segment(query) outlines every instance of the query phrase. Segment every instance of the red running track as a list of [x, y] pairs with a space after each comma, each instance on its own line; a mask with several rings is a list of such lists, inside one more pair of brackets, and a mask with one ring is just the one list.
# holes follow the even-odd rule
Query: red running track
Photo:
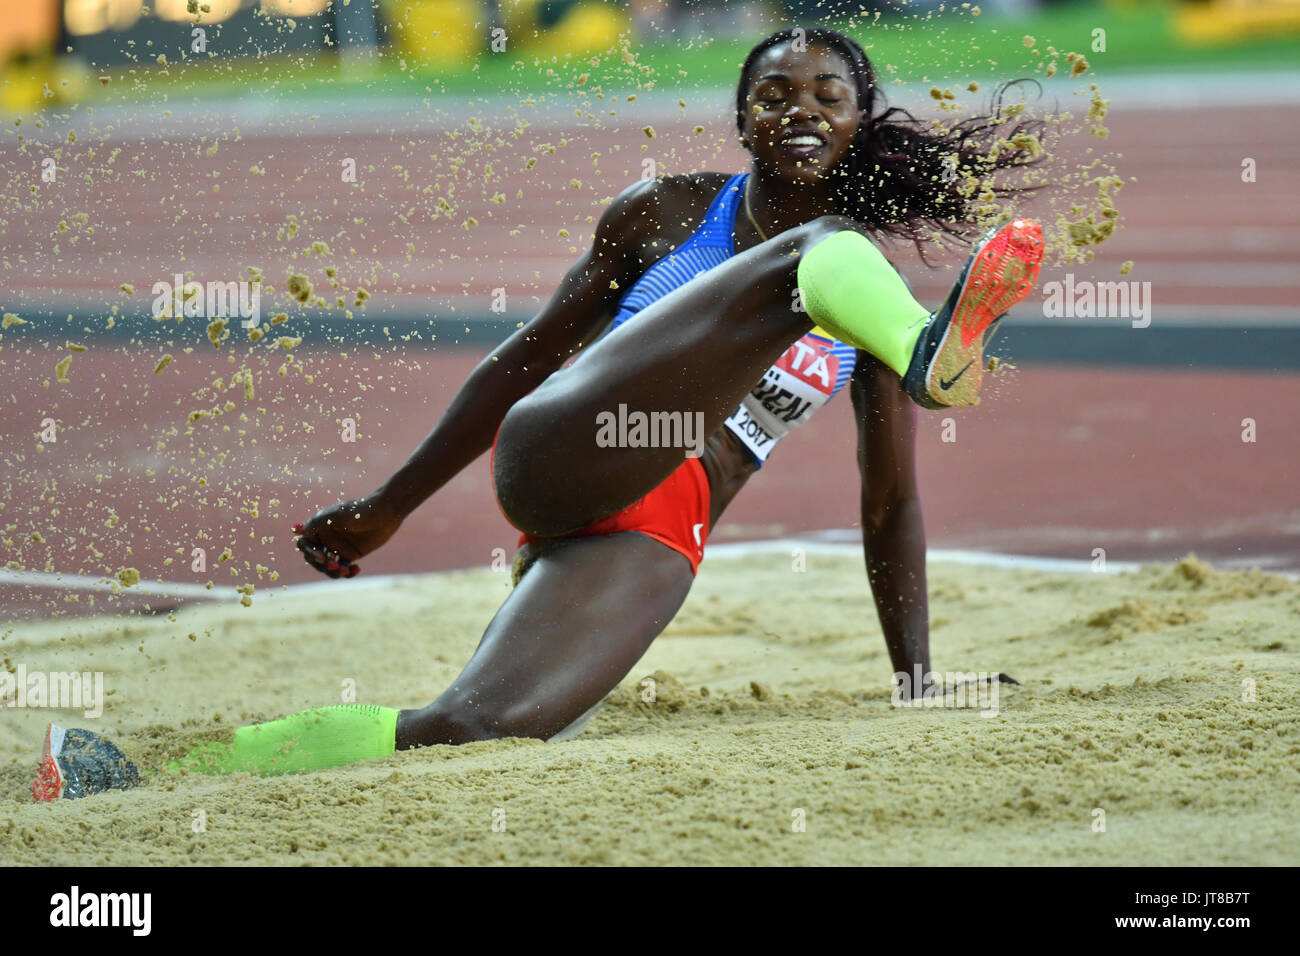
[[[233, 366], [211, 351], [176, 359], [184, 374], [152, 376], [153, 354], [104, 350], [78, 354], [62, 394], [35, 385], [5, 397], [4, 441], [6, 553], [29, 569], [101, 574], [127, 565], [166, 581], [273, 584], [250, 569], [259, 563], [280, 573], [277, 585], [318, 579], [293, 550], [291, 526], [321, 507], [369, 491], [403, 461], [446, 407], [478, 354], [403, 348], [396, 357], [355, 356], [348, 364], [321, 350], [302, 355], [316, 382], [262, 373], [253, 402], [230, 389], [238, 410], [197, 424], [192, 439], [166, 435], [196, 406], [192, 383], [230, 377]], [[929, 546], [1084, 559], [1104, 547], [1108, 561], [1171, 559], [1192, 551], [1219, 564], [1300, 570], [1300, 458], [1295, 455], [1294, 424], [1300, 420], [1300, 389], [1292, 376], [1040, 366], [1002, 371], [987, 382], [982, 406], [954, 413], [920, 411], [922, 494]], [[735, 502], [711, 540], [761, 539], [857, 526], [857, 490], [852, 405], [841, 395], [809, 424], [788, 438]], [[361, 562], [366, 575], [489, 566], [497, 547], [512, 555], [515, 535], [496, 509], [485, 455], [418, 510], [386, 548]], [[6, 618], [91, 611], [46, 588], [0, 586]], [[64, 440], [37, 453], [35, 432], [46, 415], [64, 423]], [[43, 377], [62, 353], [33, 351], [31, 372]], [[195, 546], [208, 549], [209, 570], [195, 575], [187, 557]], [[339, 440], [339, 418], [358, 421], [359, 441], [349, 445]], [[229, 545], [234, 558], [214, 571], [216, 553]], [[1255, 442], [1243, 441], [1243, 419], [1254, 420]], [[134, 598], [112, 607], [171, 604]], [[260, 425], [234, 420], [245, 409]]]
[[[54, 186], [34, 179], [42, 151], [0, 140], [0, 179], [10, 208], [0, 221], [5, 309], [36, 302], [104, 309], [111, 303], [147, 308], [145, 293], [155, 282], [190, 269], [199, 280], [231, 280], [256, 265], [282, 290], [287, 269], [306, 269], [324, 287], [320, 266], [334, 264], [346, 289], [362, 284], [375, 296], [370, 305], [406, 315], [489, 315], [494, 288], [508, 291], [510, 314], [526, 317], [541, 306], [585, 247], [606, 199], [641, 177], [643, 160], [653, 158], [661, 174], [694, 170], [741, 171], [748, 163], [727, 122], [711, 122], [703, 134], [694, 135], [695, 115], [658, 123], [652, 151], [631, 109], [609, 125], [538, 125], [516, 140], [512, 119], [491, 122], [486, 133], [472, 134], [463, 121], [454, 141], [447, 132], [319, 133], [300, 120], [263, 134], [218, 132], [214, 140], [178, 134], [163, 148], [155, 138], [130, 138], [120, 129], [82, 129], [78, 143], [94, 147], [96, 158], [63, 144], [72, 175]], [[1068, 267], [1080, 279], [1119, 280], [1121, 262], [1135, 262], [1127, 281], [1150, 281], [1159, 321], [1178, 320], [1191, 308], [1295, 310], [1300, 279], [1300, 171], [1292, 161], [1300, 147], [1300, 106], [1152, 112], [1127, 105], [1107, 118], [1108, 139], [1077, 133], [1057, 142], [1047, 174], [1053, 182], [1069, 177], [1072, 200], [1095, 206], [1096, 187], [1080, 184], [1107, 171], [1103, 166], [1081, 175], [1080, 168], [1108, 155], [1126, 183], [1115, 195], [1121, 227], [1088, 264]], [[909, 244], [887, 249], [924, 302], [943, 297], [953, 272], [925, 269]], [[1067, 204], [1041, 193], [1017, 211], [1053, 222]], [[360, 181], [343, 185], [338, 172], [342, 156], [358, 160]], [[300, 253], [315, 239], [331, 247], [328, 261], [305, 260]], [[1243, 156], [1257, 161], [1258, 180], [1242, 182]], [[1068, 271], [1058, 266], [1044, 269], [1039, 289]], [[291, 215], [302, 225], [296, 236], [280, 235]], [[125, 281], [140, 291], [128, 301], [117, 290]], [[965, 255], [954, 252], [940, 261], [959, 266]], [[92, 235], [72, 218], [86, 212]], [[119, 147], [122, 153], [111, 167], [103, 158]], [[1065, 102], [1076, 118], [1086, 104]], [[492, 176], [478, 171], [481, 162], [493, 164]]]
[[[7, 211], [1, 227], [5, 311], [42, 301], [103, 308], [117, 301], [142, 307], [150, 283], [185, 268], [201, 279], [230, 278], [257, 264], [278, 287], [312, 239], [329, 241], [332, 260], [349, 290], [362, 283], [382, 302], [411, 314], [486, 314], [492, 288], [508, 285], [512, 310], [531, 310], [548, 297], [589, 236], [598, 201], [639, 176], [645, 138], [631, 110], [614, 127], [536, 128], [516, 143], [508, 128], [451, 142], [444, 133], [316, 134], [286, 127], [266, 135], [221, 135], [217, 152], [185, 133], [159, 141], [85, 129], [63, 156], [73, 175], [31, 192], [36, 152], [0, 142]], [[410, 342], [353, 350], [353, 358], [300, 348], [316, 381], [274, 375], [278, 357], [256, 359], [257, 398], [245, 402], [241, 389], [197, 389], [238, 370], [205, 344], [157, 377], [151, 373], [162, 348], [98, 346], [79, 329], [30, 326], [5, 331], [1, 356], [2, 559], [32, 570], [99, 575], [129, 566], [166, 581], [273, 584], [257, 564], [278, 571], [280, 584], [312, 579], [290, 545], [291, 524], [323, 505], [367, 491], [399, 464], [437, 418], [478, 356]], [[922, 490], [930, 545], [1088, 559], [1099, 546], [1111, 561], [1174, 558], [1191, 549], [1213, 560], [1300, 569], [1300, 485], [1294, 437], [1300, 399], [1295, 376], [1031, 366], [991, 382], [984, 405], [955, 415], [956, 442], [941, 441], [942, 413], [922, 413]], [[1079, 136], [1057, 155], [1085, 161], [1087, 147], [1121, 153], [1120, 174], [1138, 177], [1118, 195], [1122, 229], [1079, 275], [1114, 280], [1121, 261], [1136, 261], [1130, 280], [1152, 280], [1157, 322], [1176, 321], [1190, 307], [1295, 309], [1297, 283], [1300, 110], [1294, 107], [1158, 112], [1130, 108], [1108, 116], [1109, 140]], [[850, 528], [857, 519], [852, 411], [844, 395], [782, 446], [716, 530], [714, 542]], [[362, 563], [366, 574], [483, 566], [516, 539], [493, 505], [485, 458], [440, 491], [382, 552]], [[662, 171], [744, 168], [725, 121], [696, 137], [686, 119], [658, 123], [655, 153]], [[0, 583], [1, 618], [90, 611], [86, 597]], [[953, 278], [950, 270], [924, 271], [901, 248], [894, 256], [924, 302], [940, 298]], [[73, 358], [69, 384], [46, 388], [65, 336], [91, 345]], [[229, 399], [236, 409], [183, 435], [187, 413]], [[362, 181], [344, 189], [336, 182], [339, 156], [356, 156]], [[341, 445], [336, 421], [350, 414], [360, 426], [356, 445]], [[57, 419], [62, 440], [37, 451], [40, 422]], [[490, 154], [501, 177], [485, 184], [469, 168]], [[210, 570], [191, 573], [188, 556], [196, 546], [208, 550]], [[295, 239], [276, 238], [291, 213], [304, 225]], [[1242, 156], [1258, 161], [1258, 182], [1241, 182]], [[474, 159], [459, 174], [444, 161], [454, 153]], [[1243, 419], [1255, 420], [1256, 442], [1242, 442]], [[453, 210], [432, 218], [439, 197], [451, 195]], [[128, 301], [116, 291], [124, 280], [141, 290]], [[504, 207], [488, 202], [499, 188], [509, 197]], [[526, 179], [519, 171], [530, 156], [539, 160]], [[552, 154], [537, 144], [569, 138]], [[214, 556], [228, 546], [234, 557], [218, 566]], [[87, 211], [93, 235], [72, 218]], [[104, 158], [119, 145], [124, 152], [112, 167]]]

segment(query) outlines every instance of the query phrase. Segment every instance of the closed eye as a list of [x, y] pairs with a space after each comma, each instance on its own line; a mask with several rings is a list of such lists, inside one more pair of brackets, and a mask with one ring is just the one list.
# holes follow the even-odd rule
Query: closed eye
[[[757, 101], [762, 104], [770, 104], [783, 102], [783, 98], [773, 97], [762, 97]], [[836, 98], [825, 98], [819, 97], [819, 100], [826, 105], [833, 105], [842, 101]]]

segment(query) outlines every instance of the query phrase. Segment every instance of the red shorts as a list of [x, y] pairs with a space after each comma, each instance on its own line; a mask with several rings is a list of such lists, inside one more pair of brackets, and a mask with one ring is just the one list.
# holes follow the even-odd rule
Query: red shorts
[[[706, 472], [698, 458], [687, 458], [667, 479], [641, 499], [614, 515], [561, 537], [578, 537], [634, 531], [647, 535], [680, 553], [690, 562], [693, 575], [697, 572], [709, 531], [710, 489]], [[522, 532], [519, 546], [539, 538]]]

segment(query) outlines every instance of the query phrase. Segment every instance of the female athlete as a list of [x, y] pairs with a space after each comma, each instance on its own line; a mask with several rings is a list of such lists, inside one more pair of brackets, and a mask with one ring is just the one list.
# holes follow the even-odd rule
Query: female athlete
[[[1029, 163], [1028, 153], [1005, 142], [1042, 124], [1024, 121], [1004, 132], [999, 107], [943, 131], [928, 128], [901, 109], [874, 115], [880, 97], [871, 65], [857, 42], [831, 29], [789, 29], [772, 34], [754, 47], [742, 67], [736, 98], [736, 125], [752, 160], [747, 174], [695, 173], [638, 182], [619, 193], [601, 217], [591, 247], [568, 272], [548, 305], [474, 369], [442, 418], [401, 468], [371, 494], [324, 509], [298, 527], [298, 547], [311, 565], [331, 577], [351, 577], [419, 505], [488, 450], [502, 514], [522, 533], [514, 587], [459, 677], [427, 707], [409, 710], [357, 705], [325, 707], [237, 730], [232, 743], [203, 745], [173, 765], [214, 772], [318, 769], [416, 747], [510, 736], [549, 738], [574, 725], [623, 679], [683, 605], [714, 523], [783, 438], [847, 384], [857, 421], [863, 539], [867, 575], [894, 672], [930, 671], [924, 531], [916, 477], [916, 405], [933, 408], [976, 403], [988, 327], [1031, 291], [1043, 253], [1041, 228], [1018, 218], [982, 236], [946, 302], [934, 313], [917, 303], [903, 279], [867, 236], [890, 234], [922, 244], [935, 236], [970, 237], [976, 182], [998, 195], [1015, 190], [989, 184], [994, 171]], [[136, 771], [102, 736], [52, 727], [34, 794], [42, 800], [135, 783]], [[611, 442], [598, 424], [624, 406], [683, 439], [685, 423], [703, 421], [702, 442]]]

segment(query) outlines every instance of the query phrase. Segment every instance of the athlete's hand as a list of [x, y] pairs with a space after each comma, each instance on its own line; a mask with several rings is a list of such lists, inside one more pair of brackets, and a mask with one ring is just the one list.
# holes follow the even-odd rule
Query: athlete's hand
[[355, 562], [383, 545], [400, 527], [403, 517], [389, 506], [379, 494], [343, 502], [322, 510], [305, 523], [293, 528], [298, 535], [297, 546], [309, 564], [331, 578], [352, 577], [361, 571]]
[[904, 681], [902, 685], [898, 685], [898, 698], [904, 702], [909, 702], [914, 698], [923, 699], [932, 695], [940, 698], [955, 694], [959, 688], [977, 688], [982, 685], [991, 685], [995, 682], [1020, 686], [1020, 682], [1008, 674], [999, 672], [995, 674], [973, 680], [965, 680], [951, 686], [943, 686], [940, 680], [941, 688], [934, 687], [934, 681], [924, 680], [922, 686], [915, 693], [911, 693], [910, 682]]
[[980, 679], [963, 681], [950, 688], [945, 688], [944, 695], [955, 693], [956, 690], [963, 687], [977, 687], [983, 684], [990, 685], [995, 682], [1003, 683], [1020, 686], [1020, 682], [1008, 674], [1000, 672]]

